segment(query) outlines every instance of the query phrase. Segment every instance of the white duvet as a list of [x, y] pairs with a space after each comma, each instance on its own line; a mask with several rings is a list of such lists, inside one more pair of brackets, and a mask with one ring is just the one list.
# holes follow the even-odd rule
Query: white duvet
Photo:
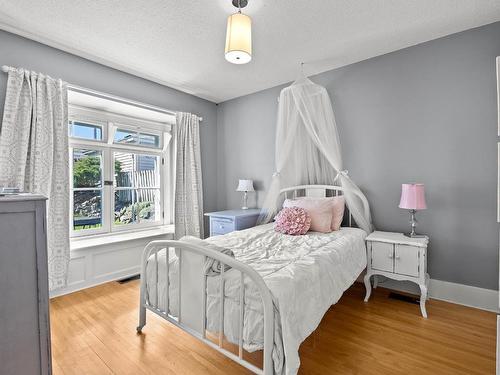
[[[300, 364], [298, 352], [300, 344], [315, 330], [329, 307], [337, 302], [345, 290], [351, 286], [361, 272], [366, 266], [365, 231], [355, 228], [345, 228], [328, 234], [313, 232], [300, 236], [290, 236], [275, 232], [271, 223], [249, 229], [209, 238], [205, 241], [233, 251], [236, 259], [245, 263], [255, 269], [263, 278], [273, 296], [275, 307], [275, 332], [273, 356], [275, 373], [296, 374]], [[245, 350], [252, 352], [263, 348], [263, 315], [261, 299], [257, 289], [251, 280], [245, 278], [245, 291], [243, 345]], [[224, 334], [227, 340], [235, 344], [238, 343], [239, 303], [240, 271], [230, 270], [225, 273], [224, 324]], [[207, 277], [207, 331], [219, 332], [219, 296], [220, 276]], [[173, 251], [169, 253], [170, 262], [169, 281], [169, 313], [176, 317], [178, 312], [177, 287], [178, 260]], [[147, 271], [147, 296], [156, 296], [156, 287], [153, 273], [155, 260], [153, 256], [148, 260]], [[158, 272], [158, 304], [160, 309], [165, 310], [165, 272]], [[158, 253], [159, 270], [165, 267], [165, 250]]]

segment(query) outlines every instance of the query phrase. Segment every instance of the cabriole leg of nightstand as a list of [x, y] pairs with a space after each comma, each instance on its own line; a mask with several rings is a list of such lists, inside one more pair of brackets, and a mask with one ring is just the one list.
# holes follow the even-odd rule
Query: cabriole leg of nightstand
[[428, 289], [427, 291], [427, 286], [422, 284], [419, 284], [420, 290], [421, 290], [420, 303], [420, 307], [422, 315], [425, 318], [427, 318], [427, 314], [425, 304], [427, 299]]
[[376, 289], [378, 285], [378, 277], [377, 275], [373, 275], [373, 289]]
[[364, 277], [364, 282], [366, 290], [366, 294], [365, 297], [364, 302], [368, 302], [369, 299], [371, 294], [371, 284], [370, 279], [371, 275], [367, 273]]
[[[427, 288], [427, 290], [429, 290], [429, 286], [430, 276], [427, 272], [425, 278], [425, 285]], [[427, 300], [431, 299], [430, 298], [429, 293], [427, 293]]]

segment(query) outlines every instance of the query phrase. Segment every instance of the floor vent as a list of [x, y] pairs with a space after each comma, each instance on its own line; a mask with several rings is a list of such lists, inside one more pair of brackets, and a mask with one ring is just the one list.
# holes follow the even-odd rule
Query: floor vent
[[406, 295], [401, 294], [393, 292], [392, 291], [389, 295], [389, 298], [409, 303], [415, 304], [419, 304], [420, 302], [419, 298], [417, 297]]
[[135, 275], [133, 276], [119, 280], [118, 279], [118, 283], [123, 284], [131, 281], [140, 279], [140, 275]]

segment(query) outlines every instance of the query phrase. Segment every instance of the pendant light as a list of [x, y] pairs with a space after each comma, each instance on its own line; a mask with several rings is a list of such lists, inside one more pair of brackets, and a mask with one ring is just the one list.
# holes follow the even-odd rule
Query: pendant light
[[238, 12], [229, 16], [227, 22], [227, 27], [225, 53], [226, 60], [234, 64], [245, 64], [251, 61], [252, 57], [252, 51], [251, 18], [248, 16], [241, 13], [241, 8], [244, 8], [248, 4], [248, 0], [233, 0], [232, 4], [238, 8]]

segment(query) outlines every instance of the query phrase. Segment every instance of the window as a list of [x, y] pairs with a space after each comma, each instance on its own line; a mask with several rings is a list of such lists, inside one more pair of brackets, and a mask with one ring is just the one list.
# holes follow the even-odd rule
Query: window
[[143, 133], [140, 133], [122, 129], [117, 129], [115, 133], [114, 139], [114, 143], [121, 144], [138, 145], [156, 148], [158, 148], [160, 144], [160, 139], [159, 135]]
[[170, 198], [164, 199], [171, 190], [169, 184], [169, 157], [168, 146], [170, 126], [167, 124], [147, 122], [90, 109], [74, 108], [70, 107], [69, 122], [71, 173], [71, 235], [74, 237], [99, 234], [125, 230], [129, 231], [164, 225], [170, 223], [169, 207]]
[[115, 218], [114, 225], [129, 225], [139, 223], [154, 223], [160, 221], [161, 214], [160, 203], [161, 199], [160, 178], [159, 170], [160, 160], [158, 156], [133, 153], [114, 152], [115, 177], [114, 180], [114, 210]]
[[92, 124], [82, 122], [74, 121], [69, 121], [69, 133], [70, 137], [78, 138], [83, 139], [94, 140], [98, 141], [102, 140], [102, 125]]
[[86, 149], [74, 148], [72, 152], [73, 158], [73, 186], [72, 192], [73, 204], [73, 230], [81, 230], [95, 228], [102, 228], [102, 208], [103, 184], [102, 151]]

